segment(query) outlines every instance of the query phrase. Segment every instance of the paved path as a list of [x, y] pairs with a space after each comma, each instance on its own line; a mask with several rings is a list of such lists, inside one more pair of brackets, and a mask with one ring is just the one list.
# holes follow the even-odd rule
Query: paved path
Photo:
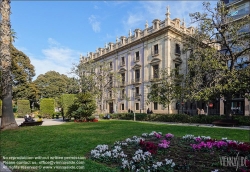
[[[43, 119], [44, 122], [43, 122], [42, 126], [45, 126], [58, 125], [65, 123], [62, 119], [62, 118], [58, 119]], [[19, 126], [24, 120], [23, 118], [16, 118], [16, 121]], [[39, 119], [37, 118], [34, 119], [35, 121]], [[1, 117], [0, 119], [0, 125], [1, 123]]]

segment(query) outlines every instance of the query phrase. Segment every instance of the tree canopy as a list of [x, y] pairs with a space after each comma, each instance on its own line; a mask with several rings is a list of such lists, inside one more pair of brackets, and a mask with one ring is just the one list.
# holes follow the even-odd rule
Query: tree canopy
[[208, 2], [204, 2], [203, 5], [205, 10], [203, 14], [198, 12], [189, 15], [193, 22], [198, 24], [195, 33], [191, 36], [187, 36], [185, 40], [185, 51], [189, 51], [191, 55], [188, 62], [188, 73], [186, 78], [186, 82], [188, 91], [187, 98], [193, 100], [201, 100], [208, 101], [217, 98], [222, 98], [227, 101], [227, 115], [231, 112], [230, 100], [234, 97], [240, 96], [244, 96], [247, 91], [248, 93], [250, 89], [249, 68], [249, 55], [250, 51], [249, 42], [250, 38], [249, 29], [244, 29], [245, 27], [249, 27], [250, 19], [248, 15], [244, 16], [236, 21], [229, 15], [233, 7], [229, 8], [221, 1], [216, 7], [212, 8]]
[[70, 78], [67, 76], [54, 71], [50, 71], [43, 74], [39, 75], [35, 81], [34, 82], [34, 83], [37, 87], [39, 91], [40, 97], [45, 98], [58, 98], [61, 94], [66, 93], [70, 93], [74, 94], [79, 92], [79, 88], [77, 80], [73, 78]]
[[39, 92], [34, 84], [33, 85], [32, 79], [35, 75], [35, 70], [33, 65], [32, 65], [30, 60], [28, 56], [27, 56], [22, 52], [18, 50], [12, 45], [11, 44], [10, 49], [12, 60], [12, 69], [13, 89], [13, 99], [37, 99], [38, 97]]

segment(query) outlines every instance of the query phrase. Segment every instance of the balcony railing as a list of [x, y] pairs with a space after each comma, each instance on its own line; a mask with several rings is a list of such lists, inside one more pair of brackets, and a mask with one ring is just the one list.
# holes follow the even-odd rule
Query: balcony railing
[[134, 84], [139, 83], [141, 82], [141, 78], [136, 78], [132, 80], [133, 85]]
[[125, 62], [121, 62], [120, 65], [121, 66], [125, 66]]
[[136, 62], [140, 61], [140, 56], [138, 56], [134, 58], [134, 62]]
[[154, 75], [150, 75], [150, 81], [156, 81], [160, 79], [160, 75], [158, 74], [152, 74]]

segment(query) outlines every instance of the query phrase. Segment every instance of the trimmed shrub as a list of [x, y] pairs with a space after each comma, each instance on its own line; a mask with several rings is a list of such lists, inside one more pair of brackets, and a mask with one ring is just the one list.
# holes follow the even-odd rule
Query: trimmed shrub
[[42, 100], [41, 98], [40, 107], [40, 113], [43, 117], [52, 118], [53, 113], [54, 115], [55, 105], [55, 101], [54, 99], [44, 98]]
[[66, 115], [68, 112], [70, 107], [73, 105], [76, 98], [76, 95], [74, 94], [64, 94], [61, 96], [62, 110], [62, 115], [65, 116], [66, 116]]
[[250, 126], [250, 116], [242, 116], [238, 115], [234, 115], [232, 116], [233, 120], [235, 120], [239, 121], [239, 125], [241, 125]]
[[20, 118], [21, 117], [25, 116], [26, 114], [30, 114], [31, 112], [30, 105], [30, 101], [28, 100], [17, 100], [17, 109], [18, 107], [17, 114]]
[[[194, 116], [190, 116], [186, 114], [152, 114], [136, 113], [136, 120], [141, 121], [148, 121], [167, 122], [187, 123], [192, 123], [211, 124], [215, 121], [218, 120], [224, 119], [227, 118], [223, 115], [203, 115], [197, 116], [199, 115]], [[134, 118], [133, 113], [118, 113], [114, 114], [110, 114], [111, 118], [115, 119], [128, 120], [133, 120]], [[234, 115], [232, 118], [235, 120], [239, 121], [239, 125], [245, 125], [250, 126], [250, 117], [248, 116], [244, 116]]]

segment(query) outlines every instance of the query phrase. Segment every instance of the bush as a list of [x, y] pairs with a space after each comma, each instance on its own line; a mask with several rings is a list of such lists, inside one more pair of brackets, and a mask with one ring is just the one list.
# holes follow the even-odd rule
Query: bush
[[41, 98], [40, 107], [40, 113], [43, 117], [50, 118], [51, 118], [54, 113], [55, 107], [55, 101], [54, 99], [44, 98], [42, 100]]
[[71, 118], [72, 116], [76, 119], [81, 119], [79, 120], [88, 119], [86, 118], [92, 115], [93, 115], [96, 110], [96, 103], [94, 99], [94, 98], [91, 93], [80, 93], [76, 95], [76, 99], [75, 99], [73, 104], [70, 106], [69, 106], [67, 114], [66, 114], [68, 118]]
[[[190, 116], [186, 114], [154, 114], [136, 113], [136, 120], [141, 121], [148, 121], [167, 122], [187, 123], [192, 123], [211, 124], [215, 121], [218, 120], [224, 119], [227, 118], [223, 115], [205, 115], [197, 116], [199, 115], [194, 116]], [[115, 119], [128, 120], [133, 120], [134, 118], [133, 113], [118, 113], [114, 114], [110, 114], [111, 118]], [[235, 120], [239, 121], [239, 125], [245, 125], [250, 126], [250, 117], [248, 116], [239, 116], [234, 115], [233, 118]]]
[[30, 101], [28, 100], [17, 100], [17, 105], [18, 109], [17, 116], [21, 117], [21, 116], [23, 117], [27, 114], [31, 113], [30, 105]]
[[250, 126], [250, 117], [248, 116], [244, 116], [234, 115], [232, 116], [233, 120], [235, 120], [239, 121], [239, 125], [241, 125]]
[[73, 109], [69, 109], [74, 102], [75, 98], [76, 100], [76, 95], [74, 94], [63, 94], [61, 97], [62, 110], [62, 114], [63, 116], [67, 116], [69, 110], [73, 111], [71, 110]]

